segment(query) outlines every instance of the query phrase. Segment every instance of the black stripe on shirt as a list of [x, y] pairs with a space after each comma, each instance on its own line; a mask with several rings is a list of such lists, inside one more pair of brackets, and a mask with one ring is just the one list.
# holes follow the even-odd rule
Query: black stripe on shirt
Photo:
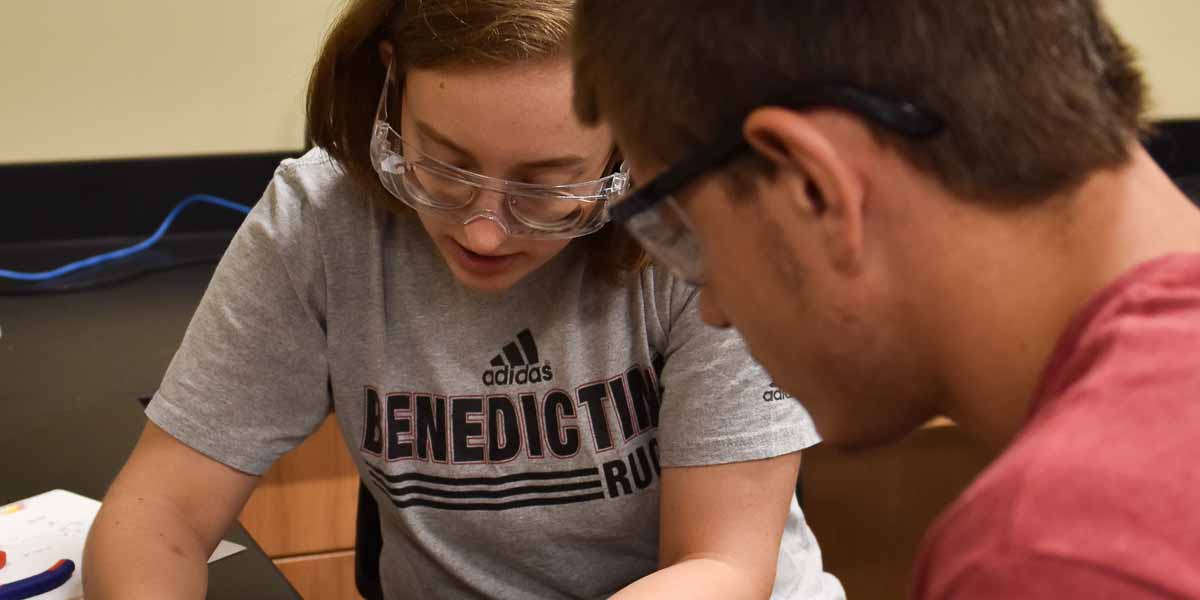
[[394, 498], [415, 494], [444, 498], [463, 499], [473, 498], [482, 499], [502, 498], [530, 494], [548, 494], [598, 489], [603, 486], [599, 479], [576, 483], [557, 485], [533, 486], [487, 490], [449, 490], [419, 486], [392, 487], [380, 480], [378, 475], [371, 473], [372, 477], [388, 494]]
[[539, 497], [494, 503], [458, 503], [442, 502], [421, 498], [415, 498], [404, 500], [391, 499], [392, 504], [398, 508], [417, 507], [417, 506], [445, 510], [478, 511], [496, 511], [537, 506], [549, 506], [588, 502], [604, 499], [603, 491], [581, 495], [552, 497]]
[[540, 481], [560, 479], [575, 479], [585, 477], [599, 477], [599, 467], [564, 471], [550, 471], [515, 473], [497, 477], [470, 477], [456, 478], [435, 476], [419, 473], [408, 473], [400, 475], [389, 475], [373, 465], [367, 464], [368, 469], [381, 477], [388, 483], [393, 484], [414, 481], [446, 485], [496, 485], [520, 481]]
[[536, 343], [529, 329], [526, 329], [517, 334], [517, 340], [527, 358], [529, 364], [536, 364], [540, 362]]
[[502, 348], [502, 352], [512, 366], [524, 366], [526, 361], [516, 343], [510, 342]]

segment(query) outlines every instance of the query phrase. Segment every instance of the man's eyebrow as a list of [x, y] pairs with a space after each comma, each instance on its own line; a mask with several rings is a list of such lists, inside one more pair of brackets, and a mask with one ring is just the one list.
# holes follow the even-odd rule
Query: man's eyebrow
[[[574, 154], [565, 155], [523, 162], [515, 166], [515, 170], [539, 170], [583, 167], [587, 162], [587, 158]], [[417, 119], [415, 123], [420, 136], [449, 150], [472, 162], [478, 162], [469, 151], [455, 143], [428, 124]]]

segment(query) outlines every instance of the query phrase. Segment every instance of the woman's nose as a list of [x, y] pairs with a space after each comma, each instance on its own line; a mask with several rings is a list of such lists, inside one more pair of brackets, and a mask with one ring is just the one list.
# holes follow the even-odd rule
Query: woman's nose
[[463, 225], [465, 247], [473, 252], [486, 255], [494, 254], [504, 244], [508, 236], [501, 223], [497, 222], [495, 215], [491, 213], [480, 213]]

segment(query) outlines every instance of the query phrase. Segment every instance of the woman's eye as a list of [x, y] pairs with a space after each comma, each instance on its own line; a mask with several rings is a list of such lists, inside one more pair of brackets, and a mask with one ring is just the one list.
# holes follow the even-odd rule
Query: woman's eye
[[432, 169], [447, 170], [447, 167], [454, 169], [465, 171], [471, 171], [464, 163], [458, 162], [439, 161], [437, 162], [429, 162], [425, 164]]
[[521, 182], [544, 186], [559, 186], [579, 183], [583, 173], [579, 172], [574, 172], [566, 171], [564, 172], [543, 172], [529, 177], [521, 178]]

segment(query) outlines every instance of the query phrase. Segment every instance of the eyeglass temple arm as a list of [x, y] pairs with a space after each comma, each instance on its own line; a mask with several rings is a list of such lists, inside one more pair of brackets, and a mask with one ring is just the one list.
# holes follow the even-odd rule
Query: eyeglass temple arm
[[610, 208], [610, 214], [613, 219], [620, 220], [649, 208], [694, 180], [698, 176], [723, 164], [748, 147], [740, 128], [725, 135], [714, 144], [707, 146], [684, 162], [675, 166], [636, 190], [630, 198]]

